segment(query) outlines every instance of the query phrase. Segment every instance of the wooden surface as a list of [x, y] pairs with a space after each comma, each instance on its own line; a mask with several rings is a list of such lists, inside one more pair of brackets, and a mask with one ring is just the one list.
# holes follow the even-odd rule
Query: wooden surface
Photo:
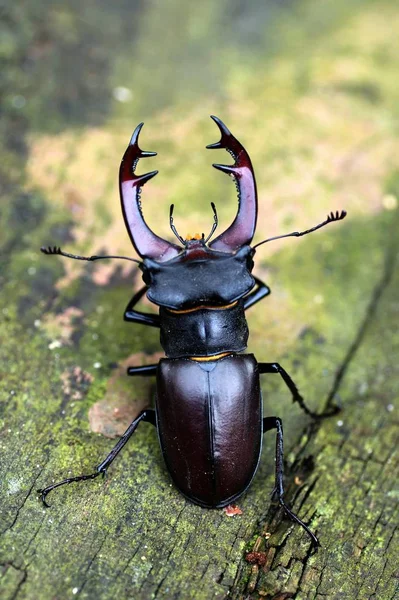
[[[0, 598], [4, 599], [208, 599], [394, 600], [398, 593], [398, 406], [399, 385], [398, 216], [399, 183], [397, 129], [399, 91], [397, 85], [399, 22], [392, 3], [328, 3], [322, 10], [313, 3], [297, 3], [291, 12], [273, 13], [273, 29], [263, 38], [272, 16], [252, 10], [259, 22], [256, 52], [239, 10], [216, 40], [226, 7], [205, 3], [208, 12], [192, 14], [175, 0], [169, 7], [136, 11], [119, 1], [108, 10], [88, 3], [80, 8], [69, 3], [57, 8], [40, 2], [21, 13], [6, 3], [2, 42], [4, 109], [1, 144], [0, 416], [1, 472]], [[175, 202], [175, 223], [180, 232], [211, 229], [210, 200], [215, 201], [224, 228], [237, 208], [231, 183], [209, 166], [211, 162], [228, 162], [222, 153], [204, 153], [203, 146], [218, 139], [208, 113], [222, 117], [251, 154], [258, 178], [260, 207], [257, 241], [273, 235], [313, 226], [331, 210], [348, 209], [348, 219], [301, 240], [287, 240], [258, 248], [255, 273], [270, 285], [273, 294], [248, 312], [251, 335], [249, 349], [261, 361], [279, 361], [292, 376], [310, 405], [319, 412], [337, 400], [343, 406], [340, 415], [319, 423], [311, 422], [292, 402], [280, 377], [262, 376], [265, 414], [281, 416], [285, 430], [287, 499], [319, 537], [323, 548], [312, 554], [308, 537], [270, 503], [274, 464], [274, 435], [266, 434], [260, 466], [251, 488], [237, 503], [243, 514], [230, 517], [222, 510], [207, 511], [187, 502], [173, 487], [164, 466], [154, 428], [144, 423], [110, 469], [106, 480], [66, 486], [50, 495], [47, 511], [41, 505], [35, 490], [71, 474], [89, 472], [104, 458], [134, 414], [153, 399], [155, 385], [148, 379], [126, 378], [125, 366], [155, 362], [161, 355], [157, 331], [122, 322], [123, 309], [141, 280], [136, 268], [119, 264], [77, 264], [39, 254], [40, 245], [55, 244], [75, 253], [132, 252], [120, 212], [116, 182], [119, 161], [134, 125], [145, 119], [142, 148], [161, 152], [138, 171], [160, 168], [161, 174], [144, 189], [143, 204], [148, 221], [159, 234], [168, 235], [168, 204]], [[172, 37], [156, 60], [147, 47], [156, 48], [167, 22], [183, 36], [179, 43]], [[178, 76], [198, 68], [194, 95]], [[217, 51], [212, 80], [208, 64]], [[257, 565], [246, 558], [257, 551]], [[67, 54], [75, 58], [67, 69]]]

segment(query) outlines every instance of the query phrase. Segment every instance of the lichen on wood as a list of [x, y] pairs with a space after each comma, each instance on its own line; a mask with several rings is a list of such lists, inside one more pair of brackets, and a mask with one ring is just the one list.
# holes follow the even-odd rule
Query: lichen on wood
[[[226, 1], [201, 3], [201, 14], [178, 0], [133, 11], [124, 1], [53, 5], [40, 0], [20, 11], [12, 1], [4, 2], [4, 33], [1, 37], [3, 117], [1, 122], [0, 283], [0, 425], [1, 463], [0, 596], [6, 600], [79, 598], [190, 599], [394, 600], [397, 596], [398, 516], [397, 464], [398, 332], [398, 217], [399, 179], [396, 129], [399, 95], [397, 81], [399, 22], [394, 2], [300, 1], [273, 13], [256, 8], [257, 51], [238, 10]], [[179, 230], [197, 230], [209, 222], [209, 200], [216, 201], [222, 228], [235, 212], [235, 193], [210, 167], [211, 158], [200, 149], [215, 139], [207, 114], [220, 114], [248, 149], [257, 173], [260, 205], [257, 240], [313, 225], [333, 209], [348, 209], [348, 220], [302, 240], [287, 240], [258, 248], [255, 272], [272, 287], [272, 295], [247, 313], [251, 332], [249, 349], [262, 361], [278, 360], [290, 373], [313, 408], [320, 411], [333, 401], [342, 403], [341, 415], [313, 424], [292, 402], [279, 378], [263, 377], [262, 386], [266, 414], [282, 417], [285, 431], [287, 499], [321, 539], [322, 548], [314, 555], [306, 534], [284, 517], [269, 497], [273, 488], [274, 435], [266, 434], [259, 471], [231, 517], [226, 510], [205, 510], [186, 501], [173, 486], [164, 467], [155, 429], [143, 423], [103, 480], [67, 486], [52, 493], [45, 511], [35, 490], [71, 474], [90, 472], [109, 452], [115, 436], [130, 415], [153, 400], [155, 384], [123, 375], [129, 361], [155, 362], [160, 350], [158, 332], [123, 322], [123, 309], [141, 281], [136, 267], [69, 263], [39, 254], [40, 246], [52, 243], [90, 255], [101, 250], [132, 254], [117, 198], [116, 175], [121, 154], [136, 123], [145, 119], [146, 146], [157, 151], [161, 175], [144, 189], [143, 208], [150, 224], [162, 235], [169, 235], [168, 206], [175, 201]], [[182, 87], [181, 56], [199, 78]], [[159, 34], [178, 25], [181, 36]], [[147, 51], [162, 40], [162, 53]]]

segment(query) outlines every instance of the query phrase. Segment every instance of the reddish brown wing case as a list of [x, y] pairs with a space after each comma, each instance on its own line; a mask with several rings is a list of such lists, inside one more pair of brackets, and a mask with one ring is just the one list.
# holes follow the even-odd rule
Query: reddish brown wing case
[[260, 455], [262, 430], [262, 412], [257, 364], [253, 355], [233, 355], [216, 361], [200, 362], [188, 359], [162, 359], [159, 364], [156, 408], [161, 448], [169, 471], [177, 487], [192, 501], [205, 507], [221, 507], [227, 505], [245, 491], [255, 474]]

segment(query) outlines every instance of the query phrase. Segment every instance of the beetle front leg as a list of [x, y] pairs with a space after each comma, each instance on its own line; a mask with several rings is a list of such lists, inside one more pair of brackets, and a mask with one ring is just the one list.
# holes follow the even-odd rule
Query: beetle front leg
[[256, 277], [254, 277], [257, 287], [250, 292], [244, 299], [244, 310], [246, 310], [252, 306], [271, 293], [270, 289], [263, 281]]
[[87, 475], [84, 475], [67, 478], [55, 484], [46, 487], [46, 488], [37, 490], [45, 507], [49, 507], [46, 501], [46, 496], [54, 489], [66, 484], [94, 479], [101, 474], [105, 476], [107, 469], [128, 441], [137, 428], [140, 422], [143, 421], [156, 425], [155, 411], [152, 409], [145, 409], [134, 419], [120, 439], [108, 455], [104, 461], [97, 466], [95, 472]]
[[154, 364], [150, 365], [134, 366], [127, 368], [127, 375], [132, 376], [151, 376], [156, 375], [158, 364]]
[[267, 417], [263, 419], [263, 433], [272, 429], [276, 429], [277, 433], [276, 437], [275, 478], [275, 487], [274, 492], [276, 493], [279, 503], [287, 515], [304, 529], [310, 537], [316, 550], [320, 545], [318, 539], [303, 521], [294, 513], [289, 509], [284, 500], [284, 461], [283, 438], [283, 429], [281, 419], [277, 417]]
[[133, 309], [134, 307], [140, 300], [144, 295], [148, 288], [149, 287], [145, 286], [134, 295], [128, 304], [125, 311], [124, 316], [124, 320], [128, 322], [134, 322], [139, 323], [145, 325], [156, 327], [160, 327], [159, 316], [158, 314], [144, 313]]
[[279, 363], [259, 363], [259, 374], [272, 373], [276, 373], [280, 374], [292, 394], [293, 402], [297, 402], [305, 413], [315, 419], [320, 419], [332, 416], [340, 412], [340, 408], [334, 405], [331, 409], [319, 414], [314, 412], [308, 408], [304, 400], [297, 387], [287, 372], [283, 369]]

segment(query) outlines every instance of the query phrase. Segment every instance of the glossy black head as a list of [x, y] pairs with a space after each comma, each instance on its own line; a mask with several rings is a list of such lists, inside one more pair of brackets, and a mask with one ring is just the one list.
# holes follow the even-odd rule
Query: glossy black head
[[214, 224], [208, 237], [196, 235], [183, 240], [173, 226], [173, 204], [170, 216], [171, 227], [182, 246], [164, 240], [153, 233], [144, 221], [141, 206], [141, 187], [158, 172], [154, 171], [140, 176], [134, 174], [139, 158], [156, 155], [155, 153], [142, 151], [137, 144], [142, 124], [137, 127], [123, 158], [120, 170], [120, 188], [123, 214], [129, 235], [136, 250], [142, 258], [143, 279], [149, 287], [147, 295], [150, 300], [159, 305], [177, 310], [203, 305], [226, 305], [242, 297], [251, 290], [255, 283], [251, 274], [254, 251], [250, 246], [255, 231], [257, 215], [257, 200], [255, 179], [250, 159], [242, 146], [219, 119], [212, 117], [218, 126], [221, 133], [220, 141], [207, 147], [213, 149], [225, 149], [233, 156], [235, 163], [230, 166], [216, 164], [212, 166], [233, 176], [238, 192], [238, 212], [232, 224], [214, 240], [208, 243], [217, 226], [217, 217], [214, 205]]
[[250, 273], [253, 265], [252, 259], [253, 251], [249, 246], [245, 246], [235, 253], [227, 253], [215, 251], [198, 243], [188, 245], [175, 259], [162, 263], [146, 258], [142, 262], [143, 280], [149, 287], [147, 294], [148, 298], [157, 305], [179, 310], [201, 305], [207, 305], [224, 306], [236, 301], [252, 289], [255, 283]]

